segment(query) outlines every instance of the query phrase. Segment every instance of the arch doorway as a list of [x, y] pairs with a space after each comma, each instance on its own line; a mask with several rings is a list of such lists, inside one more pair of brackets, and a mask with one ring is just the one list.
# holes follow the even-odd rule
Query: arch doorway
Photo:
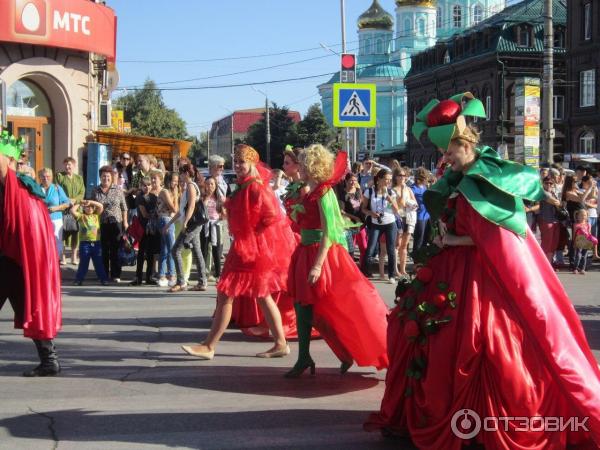
[[50, 103], [44, 91], [35, 83], [27, 79], [19, 79], [7, 88], [7, 114], [8, 130], [16, 137], [21, 137], [25, 140], [24, 158], [28, 159], [29, 165], [37, 172], [44, 167], [52, 168], [54, 164], [53, 135], [53, 116]]

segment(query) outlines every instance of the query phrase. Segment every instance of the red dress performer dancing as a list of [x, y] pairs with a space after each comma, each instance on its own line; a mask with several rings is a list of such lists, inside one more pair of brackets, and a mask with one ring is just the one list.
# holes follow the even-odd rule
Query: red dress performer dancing
[[207, 337], [201, 344], [182, 347], [188, 354], [205, 359], [213, 359], [215, 348], [231, 320], [233, 300], [258, 302], [275, 342], [272, 348], [255, 356], [264, 358], [281, 357], [291, 353], [286, 341], [280, 312], [272, 297], [273, 293], [286, 290], [287, 274], [289, 258], [294, 246], [294, 239], [276, 198], [268, 183], [271, 171], [259, 164], [259, 155], [251, 146], [240, 144], [235, 147], [234, 156], [234, 167], [237, 177], [238, 188], [226, 202], [229, 230], [233, 237], [233, 243], [227, 256], [217, 288], [218, 293], [217, 304], [211, 329]]
[[33, 179], [15, 172], [16, 163], [24, 146], [5, 131], [0, 135], [0, 310], [8, 298], [14, 311], [14, 326], [23, 330], [24, 336], [34, 340], [41, 363], [35, 368], [22, 374], [27, 377], [52, 376], [60, 373], [60, 367], [56, 353], [53, 340], [61, 326], [61, 282], [58, 256], [55, 243], [53, 227], [47, 207], [43, 200], [45, 196], [43, 192]]
[[425, 203], [432, 217], [441, 219], [434, 245], [425, 249], [428, 259], [411, 284], [398, 285], [396, 307], [389, 316], [388, 343], [390, 366], [387, 373], [385, 393], [379, 413], [373, 414], [365, 425], [366, 430], [380, 430], [386, 435], [408, 436], [420, 450], [458, 450], [468, 444], [481, 444], [488, 450], [565, 449], [572, 445], [595, 449], [600, 442], [600, 370], [587, 342], [580, 320], [560, 282], [527, 224], [523, 200], [538, 201], [545, 198], [535, 169], [501, 159], [491, 148], [478, 145], [479, 135], [464, 116], [486, 117], [483, 105], [468, 92], [441, 102], [433, 100], [419, 113], [413, 132], [417, 139], [427, 129], [430, 140], [444, 152], [444, 159], [449, 165], [443, 176], [425, 195]]
[[379, 369], [387, 367], [386, 342], [386, 317], [388, 309], [372, 284], [363, 276], [346, 249], [345, 224], [341, 215], [337, 198], [331, 187], [343, 177], [347, 167], [347, 153], [341, 152], [334, 163], [333, 154], [321, 145], [312, 145], [300, 154], [300, 175], [309, 185], [309, 192], [303, 198], [294, 216], [300, 228], [301, 241], [292, 258], [288, 283], [289, 293], [295, 300], [299, 345], [299, 355], [296, 364], [285, 376], [292, 379], [298, 377], [309, 367], [313, 375], [316, 367], [309, 353], [311, 329], [313, 325], [342, 362], [341, 372], [345, 373], [354, 361], [361, 366], [373, 366]]

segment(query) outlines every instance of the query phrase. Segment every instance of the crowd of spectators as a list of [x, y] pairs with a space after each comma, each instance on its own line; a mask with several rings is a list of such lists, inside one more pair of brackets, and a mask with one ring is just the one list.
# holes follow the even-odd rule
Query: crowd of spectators
[[[75, 173], [76, 161], [71, 157], [64, 159], [64, 170], [55, 176], [50, 168], [39, 171], [39, 183], [46, 194], [49, 213], [54, 226], [57, 249], [62, 264], [66, 264], [67, 250], [70, 246], [71, 264], [79, 265], [75, 282], [82, 285], [90, 260], [94, 263], [98, 279], [103, 283], [121, 281], [123, 259], [121, 253], [124, 242], [137, 246], [136, 271], [130, 285], [150, 284], [169, 288], [170, 293], [188, 289], [192, 264], [195, 258], [198, 280], [191, 290], [205, 290], [209, 281], [217, 281], [220, 275], [224, 241], [225, 200], [231, 188], [223, 176], [224, 159], [217, 155], [210, 156], [208, 175], [196, 169], [187, 158], [182, 158], [174, 171], [167, 172], [163, 163], [152, 156], [141, 154], [134, 160], [125, 152], [114, 164], [100, 167], [100, 185], [91, 192], [90, 200], [84, 200], [85, 186], [83, 178]], [[341, 210], [349, 225], [346, 232], [348, 248], [351, 254], [357, 253], [357, 262], [365, 275], [372, 277], [373, 268], [378, 266], [379, 278], [395, 284], [397, 278], [408, 277], [407, 262], [427, 242], [431, 231], [430, 217], [423, 203], [423, 194], [436, 179], [433, 174], [423, 167], [412, 169], [402, 166], [394, 159], [387, 166], [368, 159], [354, 164], [336, 190]], [[598, 183], [596, 175], [580, 165], [573, 172], [557, 164], [540, 170], [540, 178], [547, 198], [537, 203], [525, 203], [528, 225], [537, 235], [546, 256], [557, 271], [568, 269], [577, 274], [585, 274], [591, 257], [598, 258]], [[274, 168], [271, 185], [278, 199], [283, 197], [287, 181], [283, 171]], [[205, 225], [192, 226], [192, 219], [200, 204], [207, 216]]]

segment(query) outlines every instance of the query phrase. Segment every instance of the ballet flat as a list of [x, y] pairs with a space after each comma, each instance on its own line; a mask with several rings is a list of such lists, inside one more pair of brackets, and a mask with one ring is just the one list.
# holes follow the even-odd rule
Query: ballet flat
[[196, 351], [190, 346], [184, 345], [180, 347], [188, 354], [199, 358], [205, 360], [212, 360], [214, 356], [214, 350], [203, 352]]
[[289, 345], [286, 345], [284, 349], [279, 350], [275, 350], [258, 353], [257, 352], [256, 357], [263, 358], [274, 358], [281, 357], [289, 355], [291, 351]]

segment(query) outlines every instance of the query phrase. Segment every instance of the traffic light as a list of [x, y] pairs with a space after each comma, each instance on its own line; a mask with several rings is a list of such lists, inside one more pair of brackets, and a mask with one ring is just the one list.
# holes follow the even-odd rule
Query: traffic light
[[341, 61], [340, 82], [345, 83], [352, 83], [356, 82], [356, 54], [343, 53], [341, 56]]

